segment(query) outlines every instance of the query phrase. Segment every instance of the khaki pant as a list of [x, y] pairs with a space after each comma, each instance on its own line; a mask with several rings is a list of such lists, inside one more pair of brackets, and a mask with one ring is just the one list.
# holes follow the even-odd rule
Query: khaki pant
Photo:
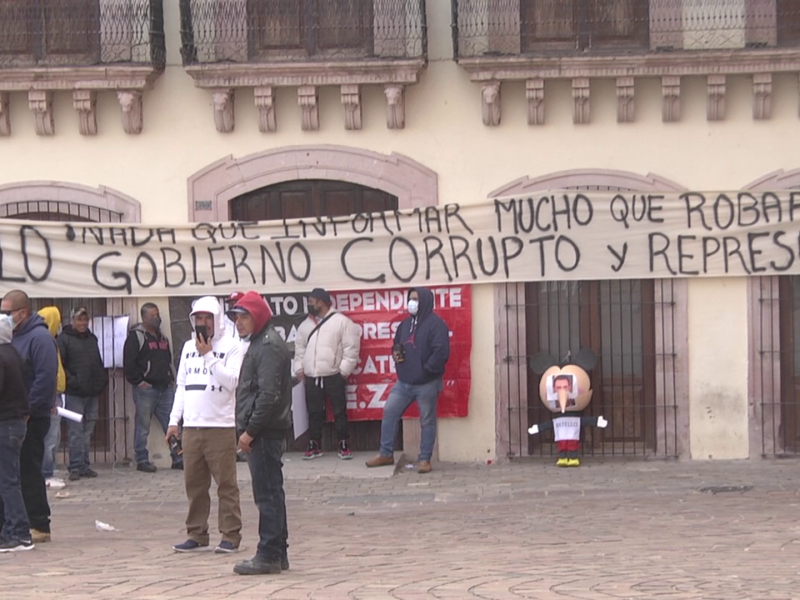
[[186, 523], [189, 538], [203, 545], [209, 544], [208, 521], [211, 505], [209, 492], [212, 476], [217, 485], [218, 507], [218, 527], [224, 541], [228, 541], [238, 548], [241, 538], [240, 532], [242, 525], [239, 492], [236, 480], [236, 434], [234, 428], [198, 428], [188, 427], [183, 429], [182, 439], [185, 486], [189, 507]]

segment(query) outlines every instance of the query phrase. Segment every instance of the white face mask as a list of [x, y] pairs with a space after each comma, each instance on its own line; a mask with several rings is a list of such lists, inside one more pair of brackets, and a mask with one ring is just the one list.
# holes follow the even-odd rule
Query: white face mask
[[415, 300], [409, 300], [408, 303], [408, 310], [410, 314], [416, 316], [418, 312], [419, 308], [419, 302]]

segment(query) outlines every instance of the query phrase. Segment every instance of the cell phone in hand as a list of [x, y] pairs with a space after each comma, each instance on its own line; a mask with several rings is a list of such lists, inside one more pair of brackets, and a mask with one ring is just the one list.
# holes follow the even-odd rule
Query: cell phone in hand
[[197, 325], [195, 328], [196, 335], [206, 343], [208, 342], [208, 333], [206, 325]]

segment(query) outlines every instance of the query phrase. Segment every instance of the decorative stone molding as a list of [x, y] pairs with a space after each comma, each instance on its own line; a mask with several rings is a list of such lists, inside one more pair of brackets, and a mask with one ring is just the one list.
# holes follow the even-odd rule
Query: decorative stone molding
[[[105, 64], [101, 66], [15, 68], [0, 69], [0, 94], [8, 92], [24, 91], [29, 93], [29, 106], [42, 122], [41, 126], [37, 123], [37, 135], [53, 135], [54, 127], [51, 110], [49, 115], [41, 100], [31, 100], [33, 93], [37, 93], [36, 98], [41, 98], [41, 94], [49, 93], [52, 103], [52, 94], [57, 91], [73, 91], [73, 104], [79, 113], [81, 122], [81, 131], [83, 135], [96, 135], [96, 118], [93, 104], [96, 100], [96, 93], [102, 91], [116, 91], [123, 110], [122, 120], [126, 133], [141, 133], [141, 99], [143, 90], [150, 89], [163, 70], [152, 66], [138, 66]], [[120, 90], [130, 93], [138, 92], [138, 118], [131, 118], [136, 112], [136, 107], [126, 115], [126, 107], [120, 94]], [[84, 97], [87, 93], [94, 95], [94, 100]], [[78, 92], [83, 94], [78, 98], [74, 95]], [[133, 126], [138, 120], [138, 126]]]
[[344, 107], [345, 119], [345, 130], [360, 130], [362, 127], [362, 119], [360, 85], [341, 85], [341, 100]]
[[6, 92], [0, 92], [0, 136], [9, 136], [11, 132], [10, 122], [9, 99], [9, 94]]
[[588, 124], [590, 121], [590, 82], [589, 78], [581, 77], [572, 80], [573, 114], [573, 124]]
[[29, 107], [34, 114], [36, 134], [41, 136], [54, 134], [54, 121], [52, 109], [53, 92], [48, 91], [32, 90], [28, 92]]
[[127, 134], [140, 134], [143, 126], [143, 104], [142, 99], [143, 93], [139, 90], [118, 90], [117, 97], [120, 104], [123, 129]]
[[676, 122], [680, 120], [681, 110], [680, 100], [681, 80], [680, 76], [666, 76], [662, 78], [662, 122]]
[[723, 120], [725, 116], [726, 75], [709, 75], [707, 78], [707, 119], [710, 121]]
[[[317, 88], [321, 86], [344, 86], [383, 85], [387, 103], [387, 128], [392, 129], [403, 129], [405, 121], [404, 86], [418, 82], [420, 73], [426, 65], [425, 59], [362, 60], [321, 62], [226, 63], [185, 66], [185, 70], [194, 80], [197, 87], [209, 89], [232, 88], [250, 88], [264, 89], [284, 87], [298, 87], [298, 102], [303, 108], [303, 130], [318, 130]], [[316, 90], [313, 94], [300, 94], [300, 88]], [[359, 93], [358, 105], [360, 110], [361, 102]], [[275, 131], [267, 125], [266, 131]], [[346, 106], [345, 119], [349, 110]]]
[[483, 83], [481, 92], [482, 100], [482, 116], [483, 124], [487, 126], [495, 126], [499, 125], [501, 118], [501, 104], [500, 91], [501, 87], [500, 82], [493, 82]]
[[255, 103], [259, 113], [259, 129], [262, 133], [275, 132], [277, 127], [275, 104], [275, 89], [271, 86], [261, 86], [254, 89]]
[[77, 184], [55, 181], [29, 181], [9, 184], [0, 186], [0, 217], [13, 217], [31, 205], [27, 203], [36, 203], [40, 212], [46, 212], [70, 215], [78, 214], [88, 220], [97, 222], [108, 221], [103, 215], [110, 213], [118, 215], [121, 222], [141, 222], [141, 204], [135, 199], [116, 190], [102, 186], [95, 188]]
[[687, 188], [666, 178], [650, 173], [644, 176], [625, 171], [602, 169], [575, 169], [556, 172], [534, 178], [525, 176], [510, 182], [490, 192], [486, 198], [493, 198], [505, 196], [521, 196], [542, 190], [585, 189], [598, 186], [604, 189], [610, 189], [640, 191], [666, 191], [685, 192]]
[[214, 120], [217, 131], [224, 133], [229, 133], [233, 131], [235, 126], [235, 114], [234, 110], [235, 94], [235, 89], [219, 89], [212, 92], [212, 98], [214, 113]]
[[229, 220], [229, 202], [240, 195], [277, 183], [306, 179], [336, 179], [381, 190], [398, 197], [398, 207], [402, 209], [438, 205], [438, 186], [436, 173], [404, 155], [393, 153], [388, 155], [352, 147], [329, 145], [287, 147], [265, 151], [240, 158], [226, 157], [206, 167], [189, 178], [189, 222]]
[[790, 171], [779, 169], [755, 180], [742, 187], [741, 190], [762, 191], [771, 191], [795, 189], [800, 189], [800, 169], [794, 169]]
[[315, 131], [319, 129], [318, 98], [318, 91], [316, 86], [300, 86], [297, 91], [299, 104], [302, 112], [301, 125], [302, 130], [307, 131]]
[[386, 109], [387, 129], [404, 129], [405, 123], [405, 111], [404, 92], [405, 86], [398, 84], [386, 84], [384, 87], [384, 93], [387, 104]]
[[543, 125], [545, 121], [544, 104], [544, 79], [537, 78], [535, 79], [530, 79], [526, 81], [526, 96], [528, 104], [528, 125]]
[[634, 96], [634, 77], [619, 77], [616, 81], [617, 105], [617, 123], [626, 123], [633, 122], [635, 113]]
[[766, 120], [771, 118], [772, 76], [772, 73], [758, 73], [753, 75], [753, 118], [757, 120]]
[[73, 93], [73, 105], [79, 116], [79, 131], [81, 135], [97, 135], [96, 105], [96, 92], [91, 90], [75, 90]]

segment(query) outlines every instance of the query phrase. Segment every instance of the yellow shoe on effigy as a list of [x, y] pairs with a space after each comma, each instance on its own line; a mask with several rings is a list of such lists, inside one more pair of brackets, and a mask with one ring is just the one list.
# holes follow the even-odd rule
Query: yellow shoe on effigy
[[579, 467], [580, 465], [580, 459], [578, 458], [570, 458], [569, 460], [568, 458], [567, 466], [570, 467]]
[[564, 467], [568, 466], [569, 462], [569, 459], [565, 458], [559, 458], [556, 463], [556, 466], [560, 467]]

